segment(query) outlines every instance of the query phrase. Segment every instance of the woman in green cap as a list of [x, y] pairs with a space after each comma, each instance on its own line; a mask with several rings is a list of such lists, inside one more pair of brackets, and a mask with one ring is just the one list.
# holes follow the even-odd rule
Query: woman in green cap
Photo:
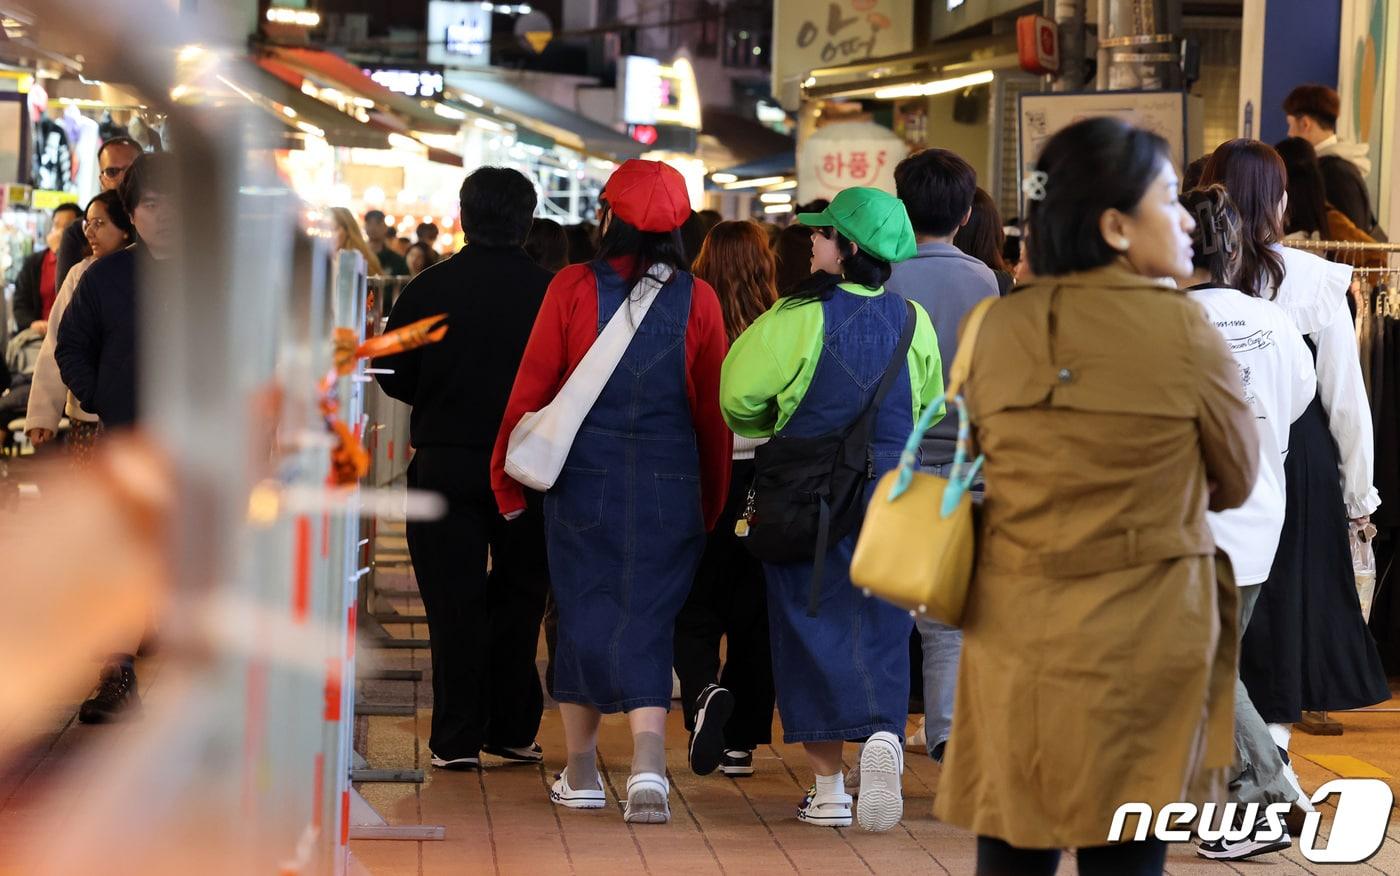
[[[842, 190], [824, 212], [798, 214], [798, 221], [814, 228], [813, 253], [840, 264], [840, 277], [819, 272], [755, 322], [734, 343], [721, 371], [721, 408], [732, 430], [744, 437], [815, 438], [847, 430], [871, 409], [870, 472], [876, 477], [895, 467], [911, 428], [926, 407], [942, 394], [942, 372], [935, 332], [925, 310], [884, 289], [893, 263], [915, 255], [914, 236], [903, 202], [881, 190], [861, 187]], [[882, 831], [895, 827], [902, 815], [902, 738], [906, 724], [910, 678], [907, 646], [912, 623], [909, 613], [864, 595], [850, 583], [849, 567], [857, 536], [854, 531], [832, 541], [824, 555], [824, 571], [814, 584], [813, 562], [765, 563], [775, 681], [785, 743], [803, 743], [817, 778], [801, 807], [798, 818], [810, 824], [841, 827], [852, 823], [852, 801], [842, 782], [843, 741], [868, 739], [861, 755], [861, 800], [856, 815], [863, 829]], [[876, 480], [866, 485], [866, 501]]]

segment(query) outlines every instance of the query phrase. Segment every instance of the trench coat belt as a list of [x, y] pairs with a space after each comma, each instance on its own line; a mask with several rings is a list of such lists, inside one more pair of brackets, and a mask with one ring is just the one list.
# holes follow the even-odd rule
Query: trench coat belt
[[1216, 551], [1213, 538], [1203, 521], [1199, 528], [1177, 529], [1132, 529], [1061, 551], [1028, 550], [995, 531], [988, 531], [982, 540], [982, 561], [990, 566], [1018, 573], [1057, 578], [1067, 578], [1094, 575], [1160, 562], [1186, 556], [1213, 556]]

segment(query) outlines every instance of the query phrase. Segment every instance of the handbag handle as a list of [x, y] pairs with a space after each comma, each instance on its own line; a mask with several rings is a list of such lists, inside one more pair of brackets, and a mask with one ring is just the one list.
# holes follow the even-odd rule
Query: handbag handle
[[959, 427], [952, 468], [941, 506], [941, 514], [945, 519], [952, 514], [980, 470], [985, 459], [981, 453], [969, 465], [967, 458], [971, 422], [960, 390], [970, 373], [971, 362], [986, 313], [998, 299], [990, 296], [979, 301], [968, 316], [959, 350], [950, 367], [948, 385], [943, 393], [925, 408], [906, 442], [900, 461], [897, 477], [887, 501], [894, 501], [907, 490], [918, 462], [918, 449], [927, 430], [931, 427], [934, 413], [947, 402], [958, 409]]

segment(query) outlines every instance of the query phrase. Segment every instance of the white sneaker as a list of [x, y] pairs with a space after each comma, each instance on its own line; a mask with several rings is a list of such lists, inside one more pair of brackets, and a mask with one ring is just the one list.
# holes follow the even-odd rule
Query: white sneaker
[[848, 794], [828, 794], [818, 795], [814, 785], [808, 792], [798, 810], [798, 819], [804, 823], [828, 827], [849, 827], [852, 822], [852, 797]]
[[605, 792], [601, 789], [575, 789], [569, 785], [567, 777], [567, 769], [558, 775], [550, 791], [550, 798], [552, 802], [572, 809], [579, 809], [590, 810], [603, 808], [606, 804]]
[[860, 756], [860, 802], [856, 812], [860, 827], [868, 831], [881, 832], [889, 830], [897, 825], [902, 817], [903, 809], [902, 789], [903, 751], [896, 735], [886, 731], [874, 733], [866, 742]]
[[663, 775], [647, 772], [632, 775], [628, 780], [626, 806], [624, 812], [624, 821], [631, 823], [666, 823], [670, 821], [669, 798], [669, 782]]
[[1197, 847], [1197, 855], [1212, 860], [1238, 861], [1286, 850], [1291, 846], [1291, 840], [1285, 827], [1280, 837], [1274, 840], [1263, 840], [1258, 837], [1268, 826], [1268, 818], [1260, 817], [1250, 835], [1238, 840], [1221, 839], [1202, 843]]

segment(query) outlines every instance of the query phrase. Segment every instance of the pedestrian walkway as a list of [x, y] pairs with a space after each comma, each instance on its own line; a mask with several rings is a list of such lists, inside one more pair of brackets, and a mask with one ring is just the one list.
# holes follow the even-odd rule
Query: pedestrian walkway
[[[556, 809], [547, 800], [547, 788], [564, 761], [563, 735], [557, 708], [547, 709], [539, 739], [546, 752], [544, 766], [492, 765], [490, 757], [480, 774], [432, 771], [426, 746], [431, 688], [424, 682], [371, 682], [365, 699], [416, 705], [415, 718], [373, 717], [360, 719], [370, 762], [375, 768], [421, 768], [429, 771], [424, 785], [361, 785], [362, 794], [392, 823], [444, 824], [447, 838], [442, 843], [352, 842], [352, 855], [373, 876], [557, 873], [600, 874], [784, 873], [972, 874], [975, 864], [975, 840], [970, 834], [933, 820], [931, 812], [940, 768], [928, 758], [909, 754], [905, 779], [905, 817], [900, 827], [883, 835], [854, 829], [820, 829], [798, 823], [794, 814], [811, 777], [799, 746], [776, 744], [759, 749], [753, 778], [695, 777], [686, 766], [684, 729], [678, 707], [668, 721], [668, 763], [672, 784], [673, 821], [665, 826], [624, 824], [617, 805], [595, 813]], [[1386, 774], [1386, 780], [1400, 796], [1400, 713], [1339, 714], [1346, 731], [1342, 737], [1294, 736], [1294, 760], [1304, 785], [1311, 789], [1361, 763]], [[1386, 845], [1368, 864], [1344, 868], [1311, 864], [1297, 851], [1233, 865], [1202, 861], [1185, 845], [1173, 848], [1166, 869], [1172, 875], [1240, 873], [1253, 874], [1400, 873], [1400, 818], [1393, 815]], [[629, 774], [630, 737], [624, 716], [605, 717], [598, 748], [609, 801], [615, 804]], [[375, 661], [386, 668], [430, 668], [427, 651], [376, 651]], [[389, 625], [396, 637], [427, 637], [424, 624]], [[417, 600], [398, 596], [396, 608], [404, 614], [420, 612]], [[1067, 855], [1059, 873], [1074, 873], [1074, 861]], [[1353, 760], [1328, 760], [1342, 754]], [[1400, 708], [1400, 696], [1389, 707]]]

